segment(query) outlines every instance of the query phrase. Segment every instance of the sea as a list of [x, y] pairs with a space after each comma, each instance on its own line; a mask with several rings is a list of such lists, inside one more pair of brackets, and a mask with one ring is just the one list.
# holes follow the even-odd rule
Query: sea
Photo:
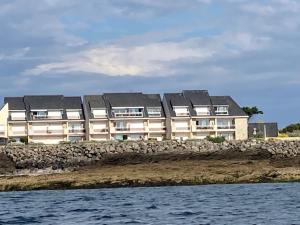
[[151, 187], [135, 188], [89, 189], [67, 190], [53, 190], [18, 192], [0, 192], [0, 224], [38, 224], [52, 225], [111, 224], [166, 224], [175, 225], [208, 224], [214, 225], [223, 224], [239, 224], [243, 225], [250, 224], [289, 225], [300, 224], [300, 183], [274, 183], [270, 184], [244, 184], [222, 185], [182, 186]]

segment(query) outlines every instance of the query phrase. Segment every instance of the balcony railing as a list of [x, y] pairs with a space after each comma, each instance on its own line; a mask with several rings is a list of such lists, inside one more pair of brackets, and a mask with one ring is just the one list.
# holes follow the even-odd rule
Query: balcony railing
[[183, 131], [190, 130], [190, 127], [175, 127], [175, 130], [178, 131]]
[[164, 131], [167, 129], [164, 127], [149, 127], [149, 131], [151, 132], [160, 131]]
[[132, 113], [114, 113], [112, 114], [116, 117], [143, 117], [143, 112], [136, 112]]
[[116, 127], [115, 130], [118, 131], [128, 131], [131, 129], [128, 127]]
[[217, 125], [217, 129], [235, 129], [235, 125], [224, 125], [226, 126], [222, 125]]
[[70, 133], [74, 133], [72, 134], [77, 133], [84, 133], [85, 129], [84, 131], [84, 128], [69, 128], [68, 132]]
[[31, 135], [44, 135], [59, 134], [64, 134], [64, 130], [30, 130], [29, 133]]
[[189, 116], [191, 114], [187, 113], [176, 113], [176, 116]]
[[218, 115], [228, 115], [228, 111], [215, 111], [215, 114]]
[[196, 128], [198, 130], [206, 130], [213, 129], [213, 126], [207, 125], [197, 125]]
[[108, 132], [108, 128], [104, 128], [100, 129], [93, 129], [93, 133], [103, 133]]
[[27, 133], [27, 131], [11, 131], [10, 134], [13, 135], [26, 135]]
[[145, 128], [129, 128], [129, 131], [137, 132], [138, 131], [142, 132], [145, 131]]
[[48, 115], [44, 116], [37, 116], [33, 115], [32, 118], [34, 120], [44, 120], [48, 119], [52, 120], [57, 119], [62, 119], [62, 116], [46, 116]]

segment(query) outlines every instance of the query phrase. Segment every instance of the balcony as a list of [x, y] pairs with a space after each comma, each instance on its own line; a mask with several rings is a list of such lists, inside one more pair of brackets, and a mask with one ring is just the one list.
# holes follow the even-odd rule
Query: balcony
[[213, 126], [209, 125], [196, 125], [196, 129], [199, 130], [212, 130], [215, 128]]
[[133, 113], [113, 113], [114, 117], [143, 117], [143, 112], [133, 112], [135, 113], [131, 112]]
[[34, 120], [58, 120], [62, 119], [62, 116], [46, 116], [48, 115], [43, 116], [39, 116], [33, 115], [32, 118]]
[[190, 132], [190, 127], [175, 127], [174, 132]]
[[103, 128], [99, 129], [93, 129], [92, 132], [93, 134], [97, 134], [106, 133], [108, 132], [108, 128]]
[[61, 135], [65, 134], [63, 129], [53, 130], [55, 129], [51, 130], [53, 129], [48, 130], [50, 129], [46, 130], [31, 130], [29, 131], [29, 135]]
[[85, 133], [85, 129], [83, 128], [70, 128], [68, 131], [69, 134], [81, 134]]
[[234, 129], [235, 129], [235, 125], [217, 125], [217, 129], [225, 129], [223, 130], [227, 129], [225, 130]]
[[176, 113], [176, 116], [189, 116], [191, 114], [187, 113]]
[[128, 131], [131, 129], [128, 127], [116, 127], [115, 130], [118, 131]]
[[27, 131], [23, 130], [25, 131], [10, 131], [10, 134], [8, 135], [13, 136], [26, 136], [27, 135]]
[[150, 127], [148, 128], [149, 132], [165, 132], [166, 128], [164, 127]]

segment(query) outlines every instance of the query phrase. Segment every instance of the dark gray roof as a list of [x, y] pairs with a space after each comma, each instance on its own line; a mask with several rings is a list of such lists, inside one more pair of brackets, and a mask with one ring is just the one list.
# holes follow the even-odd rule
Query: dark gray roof
[[81, 97], [64, 97], [63, 99], [63, 103], [64, 109], [82, 109], [82, 101]]
[[7, 102], [9, 105], [9, 110], [26, 110], [24, 100], [23, 102], [23, 97], [5, 97], [4, 100], [5, 105]]
[[247, 116], [237, 103], [229, 96], [209, 96], [208, 91], [202, 90], [188, 90], [181, 93], [168, 93], [164, 94], [165, 108], [166, 106], [171, 117], [177, 117], [174, 111], [173, 106], [185, 106], [189, 107], [189, 111], [191, 116], [196, 116], [196, 113], [194, 109], [195, 106], [210, 106], [211, 110], [211, 115], [215, 115], [213, 109], [213, 105], [229, 105], [229, 116]]
[[205, 105], [210, 106], [211, 104], [211, 102], [209, 94], [207, 90], [185, 90], [184, 89], [183, 94], [186, 98], [190, 100], [193, 106], [198, 106], [202, 105], [203, 106]]
[[[278, 124], [275, 122], [271, 123], [270, 122], [266, 123], [249, 123], [248, 126], [248, 136], [251, 137], [249, 138], [254, 137], [257, 135], [263, 137], [264, 137], [265, 134], [268, 137], [278, 137]], [[254, 134], [256, 133], [256, 135]]]
[[167, 97], [172, 107], [177, 106], [189, 106], [190, 103], [188, 101], [182, 94], [183, 93], [169, 93], [165, 94]]
[[162, 116], [165, 116], [160, 96], [159, 94], [144, 94], [140, 92], [135, 93], [106, 93], [102, 95], [90, 95], [84, 96], [84, 103], [86, 112], [89, 118], [93, 118], [91, 111], [92, 108], [106, 108], [109, 116], [112, 116], [111, 109], [114, 107], [144, 107], [144, 112], [145, 112], [144, 116], [146, 117], [148, 116], [147, 107], [161, 107]]
[[217, 105], [227, 105], [229, 106], [228, 111], [229, 109], [229, 115], [232, 116], [247, 116], [247, 115], [237, 103], [229, 96], [211, 96], [211, 101], [214, 106]]
[[91, 109], [103, 109], [107, 108], [106, 103], [102, 95], [86, 95], [82, 98], [84, 98], [84, 102], [83, 103], [86, 110], [86, 117], [89, 118], [93, 118], [92, 112]]
[[64, 101], [63, 103], [64, 96], [62, 95], [37, 95], [35, 96], [24, 96], [24, 100], [26, 107], [28, 110], [45, 109], [64, 109]]
[[106, 93], [102, 96], [104, 96], [105, 101], [107, 101], [111, 107], [133, 107], [144, 106], [145, 104], [145, 100], [146, 100], [142, 93]]
[[[30, 120], [30, 111], [33, 110], [63, 110], [63, 119], [67, 119], [66, 114], [66, 110], [69, 109], [78, 109], [82, 110], [82, 102], [81, 97], [75, 96], [77, 97], [65, 97], [62, 95], [29, 95], [31, 96], [17, 97], [8, 97], [4, 98], [4, 102], [9, 104], [9, 110], [26, 110], [27, 119]], [[83, 110], [81, 114], [81, 119], [85, 119], [84, 118]]]

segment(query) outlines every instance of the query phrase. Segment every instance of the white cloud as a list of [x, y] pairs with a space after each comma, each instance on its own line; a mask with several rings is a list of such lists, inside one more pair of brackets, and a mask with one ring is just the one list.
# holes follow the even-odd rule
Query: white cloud
[[127, 46], [129, 47], [112, 45], [95, 48], [72, 55], [67, 56], [60, 62], [44, 64], [40, 65], [33, 69], [26, 71], [26, 74], [37, 75], [45, 73], [58, 73], [81, 72], [86, 72], [104, 74], [113, 76], [120, 75], [144, 75], [156, 73], [165, 73], [169, 74], [173, 72], [166, 66], [170, 62], [180, 60], [185, 60], [193, 58], [197, 58], [198, 61], [210, 57], [214, 54], [214, 51], [198, 46], [196, 42], [192, 40], [179, 43], [172, 42], [156, 43], [152, 43], [141, 46]]

